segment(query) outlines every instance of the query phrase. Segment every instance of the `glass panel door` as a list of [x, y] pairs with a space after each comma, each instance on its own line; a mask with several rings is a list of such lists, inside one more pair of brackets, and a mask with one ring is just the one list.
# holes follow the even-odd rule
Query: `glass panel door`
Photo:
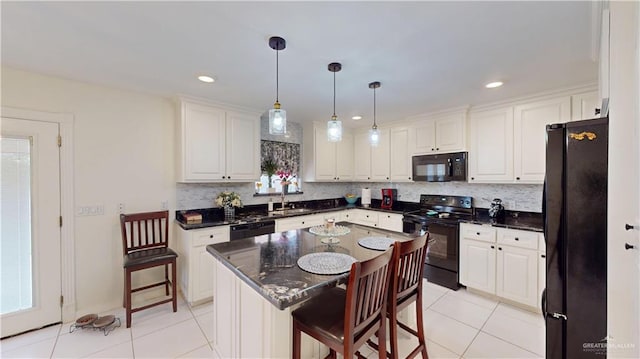
[[2, 240], [0, 248], [2, 279], [0, 286], [0, 306], [1, 314], [4, 314], [31, 308], [33, 301], [32, 295], [33, 291], [32, 263], [31, 218], [31, 153], [30, 138], [10, 138], [2, 137], [1, 142], [1, 197], [0, 216], [2, 225], [1, 232]]

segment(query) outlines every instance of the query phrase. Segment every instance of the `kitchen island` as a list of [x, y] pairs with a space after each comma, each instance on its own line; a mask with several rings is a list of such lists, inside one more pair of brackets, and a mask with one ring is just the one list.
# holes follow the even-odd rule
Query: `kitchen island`
[[[328, 252], [348, 254], [360, 262], [380, 255], [380, 251], [364, 248], [357, 243], [364, 237], [386, 237], [402, 241], [412, 239], [409, 235], [342, 222], [338, 224], [349, 229], [349, 233], [341, 236], [330, 237], [311, 234], [308, 228], [259, 236], [207, 246], [207, 251], [216, 258], [214, 292], [214, 353], [217, 357], [254, 358], [262, 357], [277, 358], [291, 358], [291, 312], [308, 299], [332, 287], [346, 283], [348, 272], [336, 275], [319, 275], [304, 271], [297, 266], [298, 259], [306, 254]], [[303, 336], [302, 358], [321, 358], [326, 350], [309, 337]]]

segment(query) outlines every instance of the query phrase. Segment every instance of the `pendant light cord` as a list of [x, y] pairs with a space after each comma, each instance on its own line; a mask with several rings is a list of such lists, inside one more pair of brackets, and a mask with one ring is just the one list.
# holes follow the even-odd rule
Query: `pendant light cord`
[[377, 127], [376, 122], [376, 89], [375, 86], [373, 90], [374, 94], [374, 112], [373, 110], [374, 127]]
[[279, 65], [278, 56], [279, 50], [276, 50], [276, 102], [279, 102], [278, 98], [279, 88]]
[[334, 77], [333, 86], [333, 116], [336, 117], [335, 111], [336, 95], [336, 74], [337, 73], [333, 72]]

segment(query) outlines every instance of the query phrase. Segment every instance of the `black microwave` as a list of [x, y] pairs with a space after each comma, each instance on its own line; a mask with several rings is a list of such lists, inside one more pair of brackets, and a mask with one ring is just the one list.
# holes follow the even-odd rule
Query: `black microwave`
[[467, 181], [467, 152], [454, 153], [431, 155], [417, 155], [412, 157], [412, 173], [414, 181], [441, 182], [456, 181]]

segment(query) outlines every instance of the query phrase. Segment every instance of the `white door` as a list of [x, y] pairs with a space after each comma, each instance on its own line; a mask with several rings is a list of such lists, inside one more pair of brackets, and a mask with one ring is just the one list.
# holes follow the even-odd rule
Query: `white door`
[[497, 269], [496, 292], [498, 296], [513, 300], [533, 307], [537, 306], [538, 290], [538, 273], [537, 269], [538, 265], [538, 252], [534, 250], [499, 245], [497, 255]]
[[2, 275], [1, 288], [1, 336], [5, 337], [61, 321], [61, 276], [60, 249], [61, 243], [60, 220], [60, 167], [58, 141], [59, 127], [57, 123], [13, 119], [3, 117], [1, 125], [2, 168], [1, 173], [1, 271]]
[[460, 245], [460, 282], [468, 287], [480, 290], [489, 293], [495, 293], [496, 283], [496, 255], [495, 244], [478, 241], [462, 239]]

